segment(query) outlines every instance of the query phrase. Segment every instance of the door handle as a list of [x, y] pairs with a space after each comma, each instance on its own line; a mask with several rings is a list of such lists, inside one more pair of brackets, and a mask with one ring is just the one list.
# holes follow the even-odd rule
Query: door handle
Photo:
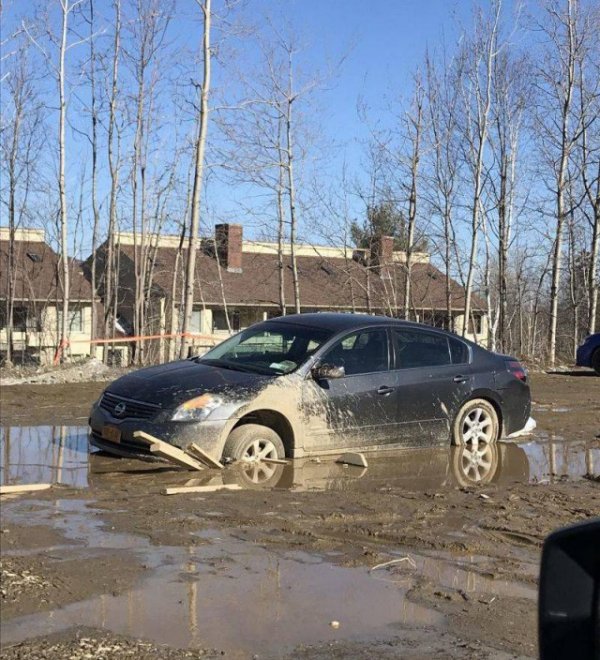
[[377, 391], [377, 393], [381, 395], [385, 395], [389, 394], [394, 391], [394, 387], [388, 386], [380, 386]]
[[467, 381], [468, 379], [468, 377], [463, 375], [457, 375], [453, 377], [453, 382], [458, 383], [463, 383]]

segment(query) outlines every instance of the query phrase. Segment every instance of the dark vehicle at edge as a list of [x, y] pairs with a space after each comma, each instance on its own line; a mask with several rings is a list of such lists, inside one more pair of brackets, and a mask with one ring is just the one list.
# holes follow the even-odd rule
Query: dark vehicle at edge
[[530, 415], [530, 394], [526, 369], [514, 358], [495, 354], [449, 332], [418, 324], [384, 317], [337, 313], [311, 313], [282, 317], [256, 324], [221, 343], [203, 356], [138, 370], [113, 381], [93, 406], [90, 421], [92, 445], [118, 455], [149, 454], [148, 444], [134, 437], [134, 431], [143, 431], [183, 449], [194, 441], [215, 459], [251, 460], [337, 453], [341, 450], [364, 451], [451, 443], [474, 448], [524, 429]]
[[587, 336], [583, 343], [578, 347], [576, 357], [576, 365], [591, 368], [595, 370], [596, 374], [600, 376], [600, 332]]

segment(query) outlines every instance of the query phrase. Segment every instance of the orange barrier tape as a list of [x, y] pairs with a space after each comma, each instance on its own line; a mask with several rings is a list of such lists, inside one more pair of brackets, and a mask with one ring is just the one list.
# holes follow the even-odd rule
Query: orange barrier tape
[[58, 365], [61, 357], [65, 348], [74, 343], [81, 343], [98, 344], [129, 343], [144, 340], [159, 339], [182, 338], [188, 338], [213, 341], [221, 341], [225, 338], [213, 335], [206, 335], [187, 332], [189, 333], [175, 333], [135, 336], [130, 336], [117, 338], [101, 339], [79, 339], [69, 340], [65, 339], [61, 341], [55, 353], [53, 362], [54, 366]]

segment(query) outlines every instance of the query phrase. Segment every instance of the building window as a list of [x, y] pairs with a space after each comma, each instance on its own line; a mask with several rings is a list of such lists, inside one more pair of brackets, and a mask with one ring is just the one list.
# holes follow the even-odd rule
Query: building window
[[[224, 310], [213, 310], [213, 332], [218, 331], [228, 331], [227, 319]], [[238, 310], [229, 310], [229, 319], [231, 326], [231, 330], [236, 332], [240, 330], [240, 314]]]
[[469, 333], [473, 335], [477, 335], [482, 334], [483, 328], [482, 315], [478, 314], [472, 314], [469, 320]]
[[[79, 308], [68, 309], [68, 333], [83, 333], [83, 310]], [[62, 310], [58, 310], [58, 324], [59, 334], [62, 330], [62, 326], [63, 314]]]
[[191, 316], [190, 325], [190, 332], [194, 333], [199, 334], [201, 333], [202, 325], [202, 309], [193, 309]]
[[[20, 305], [13, 306], [12, 320], [13, 322], [12, 327], [15, 332], [37, 331], [41, 331], [41, 325], [36, 314], [26, 306]], [[0, 309], [0, 329], [3, 329], [7, 327], [7, 310], [5, 306], [1, 304]]]

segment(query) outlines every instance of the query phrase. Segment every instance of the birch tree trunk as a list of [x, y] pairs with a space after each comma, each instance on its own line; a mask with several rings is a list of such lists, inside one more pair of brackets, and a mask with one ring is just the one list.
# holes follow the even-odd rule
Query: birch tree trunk
[[[117, 218], [117, 196], [119, 185], [120, 168], [118, 163], [119, 157], [115, 152], [116, 112], [117, 107], [121, 25], [121, 0], [114, 0], [114, 34], [112, 60], [111, 85], [110, 89], [107, 146], [107, 155], [110, 180], [108, 229], [107, 242], [107, 255], [105, 264], [104, 283], [104, 302], [105, 306], [104, 317], [104, 338], [114, 337], [115, 330], [118, 283], [119, 279], [115, 256], [115, 249]], [[104, 354], [104, 362], [108, 363], [108, 345], [105, 345]]]
[[61, 0], [62, 22], [59, 55], [58, 80], [59, 94], [59, 132], [58, 136], [59, 148], [59, 174], [58, 179], [60, 210], [60, 241], [62, 277], [62, 315], [60, 331], [60, 345], [64, 346], [68, 339], [69, 329], [70, 267], [68, 253], [68, 214], [65, 171], [66, 157], [66, 148], [65, 131], [66, 123], [65, 68], [65, 62], [67, 46], [68, 18], [71, 8], [68, 0]]
[[560, 281], [562, 270], [563, 246], [563, 237], [567, 211], [565, 199], [567, 182], [568, 167], [572, 144], [570, 136], [570, 122], [571, 108], [575, 78], [575, 45], [573, 5], [573, 0], [567, 0], [566, 31], [566, 52], [561, 54], [564, 63], [563, 78], [561, 82], [562, 98], [560, 98], [560, 146], [558, 166], [556, 172], [556, 223], [555, 236], [551, 260], [552, 266], [550, 293], [550, 317], [548, 337], [548, 361], [550, 366], [554, 366], [556, 358], [558, 308], [558, 301]]
[[92, 134], [91, 138], [92, 158], [91, 188], [93, 220], [91, 254], [91, 284], [92, 294], [91, 317], [91, 329], [90, 338], [95, 340], [97, 331], [97, 309], [96, 300], [98, 288], [97, 277], [97, 247], [100, 218], [97, 197], [97, 155], [98, 151], [97, 132], [98, 119], [96, 101], [96, 83], [95, 76], [96, 62], [94, 32], [94, 0], [90, 0], [90, 17], [89, 21], [90, 31], [90, 81]]
[[[473, 285], [473, 281], [477, 258], [478, 236], [480, 225], [480, 220], [482, 189], [482, 181], [484, 165], [484, 157], [488, 136], [488, 126], [491, 103], [492, 82], [494, 61], [497, 56], [497, 41], [501, 7], [500, 1], [494, 3], [492, 23], [484, 28], [483, 41], [478, 49], [472, 54], [475, 58], [473, 76], [475, 101], [476, 105], [476, 118], [469, 120], [474, 122], [474, 137], [472, 127], [468, 133], [475, 139], [470, 139], [470, 153], [473, 181], [473, 186], [471, 216], [471, 238], [470, 253], [465, 292], [463, 336], [467, 333], [471, 316]], [[479, 70], [479, 57], [483, 57], [484, 77], [482, 85]]]
[[419, 171], [421, 136], [423, 109], [423, 90], [419, 76], [415, 79], [414, 116], [408, 118], [412, 131], [412, 150], [410, 168], [410, 183], [406, 253], [406, 268], [404, 294], [404, 308], [403, 313], [404, 319], [408, 320], [410, 316], [411, 300], [412, 258], [417, 212], [417, 194]]
[[295, 312], [299, 314], [301, 310], [300, 295], [300, 289], [296, 255], [296, 240], [297, 228], [296, 199], [294, 169], [293, 142], [292, 119], [292, 105], [295, 99], [293, 88], [293, 69], [292, 50], [290, 46], [288, 53], [288, 89], [286, 101], [286, 149], [287, 161], [286, 165], [290, 220], [290, 252], [294, 293]]
[[210, 40], [211, 18], [211, 0], [197, 0], [203, 14], [204, 29], [203, 34], [203, 79], [200, 92], [200, 106], [198, 119], [197, 136], [195, 146], [195, 159], [191, 210], [190, 227], [186, 266], [183, 330], [184, 335], [181, 348], [180, 358], [186, 357], [190, 343], [189, 338], [185, 336], [190, 330], [194, 301], [195, 269], [199, 235], [201, 193], [203, 178], [206, 138], [208, 126], [209, 106], [208, 102], [211, 78], [211, 57]]

